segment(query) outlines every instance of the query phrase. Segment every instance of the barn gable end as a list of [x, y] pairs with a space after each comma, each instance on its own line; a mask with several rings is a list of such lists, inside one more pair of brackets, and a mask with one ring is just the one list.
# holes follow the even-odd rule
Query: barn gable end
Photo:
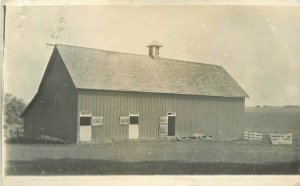
[[[24, 119], [25, 136], [30, 137], [40, 136], [42, 135], [49, 136], [61, 139], [68, 141], [76, 141], [77, 136], [77, 117], [76, 113], [77, 107], [77, 91], [70, 75], [66, 67], [63, 62], [61, 57], [58, 51], [55, 46], [43, 77], [41, 82], [37, 93], [35, 97], [21, 115]], [[35, 131], [34, 136], [30, 136], [30, 134], [26, 134], [26, 128], [30, 128]]]

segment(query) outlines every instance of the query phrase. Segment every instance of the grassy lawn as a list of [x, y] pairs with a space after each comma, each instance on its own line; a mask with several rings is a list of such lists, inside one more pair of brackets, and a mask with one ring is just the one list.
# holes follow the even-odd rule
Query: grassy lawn
[[44, 159], [32, 162], [28, 161], [15, 161], [9, 162], [9, 166], [6, 170], [7, 175], [239, 175], [243, 174], [254, 175], [258, 174], [259, 175], [265, 174], [270, 175], [292, 175], [299, 174], [299, 162], [279, 162], [264, 164], [231, 163], [220, 162], [210, 163], [199, 162], [193, 163], [187, 163], [175, 161], [153, 161], [133, 162], [129, 162], [87, 159], [61, 159], [57, 160], [49, 159]]
[[40, 144], [29, 144], [25, 145], [13, 144], [7, 145], [7, 156], [6, 173], [9, 175], [79, 175], [83, 174], [100, 175], [106, 174], [121, 175], [135, 174], [139, 175], [150, 174], [163, 174], [167, 175], [174, 174], [299, 174], [299, 145], [285, 146], [276, 146], [266, 143], [240, 141], [230, 142], [219, 142], [200, 140], [185, 140], [183, 141], [142, 141], [116, 142], [101, 144], [83, 144], [79, 145], [51, 144], [46, 145]]

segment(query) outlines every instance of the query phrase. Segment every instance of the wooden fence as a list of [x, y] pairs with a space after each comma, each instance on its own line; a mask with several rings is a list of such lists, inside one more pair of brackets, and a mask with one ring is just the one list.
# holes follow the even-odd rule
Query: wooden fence
[[289, 133], [285, 134], [270, 134], [270, 136], [272, 144], [280, 144], [291, 145], [292, 143], [292, 133]]
[[260, 141], [262, 140], [264, 135], [263, 133], [259, 133], [255, 131], [250, 131], [246, 130], [248, 131], [244, 131], [244, 136], [242, 137], [246, 140], [255, 140]]

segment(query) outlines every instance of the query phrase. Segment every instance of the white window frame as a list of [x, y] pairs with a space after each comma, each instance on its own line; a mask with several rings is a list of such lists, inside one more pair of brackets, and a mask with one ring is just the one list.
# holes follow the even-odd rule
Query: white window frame
[[88, 116], [92, 117], [92, 112], [90, 111], [81, 111], [80, 113], [80, 117], [88, 117]]
[[176, 116], [176, 112], [169, 112], [168, 111], [167, 116]]
[[130, 111], [129, 116], [139, 116], [139, 112], [131, 112]]

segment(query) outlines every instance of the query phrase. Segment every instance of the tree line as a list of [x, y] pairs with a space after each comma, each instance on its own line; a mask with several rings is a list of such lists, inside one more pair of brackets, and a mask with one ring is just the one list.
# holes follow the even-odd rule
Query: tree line
[[12, 94], [10, 93], [6, 93], [4, 96], [4, 122], [5, 120], [4, 126], [7, 125], [12, 125], [16, 124], [19, 125], [23, 125], [23, 121], [20, 117], [21, 114], [24, 110], [26, 105], [22, 99], [18, 98]]

